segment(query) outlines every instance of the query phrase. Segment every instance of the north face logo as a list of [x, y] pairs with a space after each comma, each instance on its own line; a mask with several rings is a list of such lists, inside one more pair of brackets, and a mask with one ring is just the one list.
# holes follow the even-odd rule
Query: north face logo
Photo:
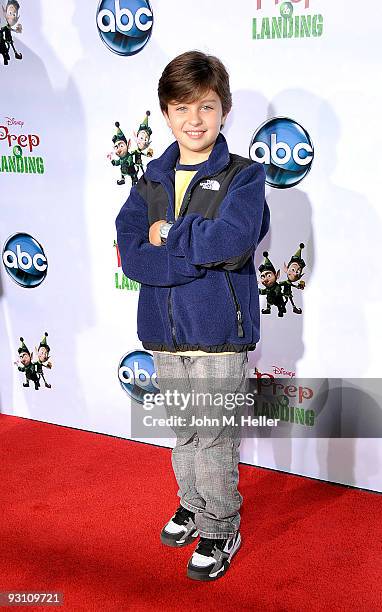
[[200, 183], [200, 185], [203, 189], [207, 190], [211, 190], [218, 191], [220, 188], [220, 184], [218, 181], [214, 180], [207, 180], [205, 181]]

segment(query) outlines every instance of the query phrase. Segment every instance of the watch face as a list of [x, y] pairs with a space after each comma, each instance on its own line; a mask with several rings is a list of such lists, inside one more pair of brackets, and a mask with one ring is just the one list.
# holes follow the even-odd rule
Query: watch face
[[166, 238], [168, 233], [171, 226], [171, 224], [167, 223], [166, 223], [160, 226], [160, 232], [159, 232], [161, 237], [165, 237]]

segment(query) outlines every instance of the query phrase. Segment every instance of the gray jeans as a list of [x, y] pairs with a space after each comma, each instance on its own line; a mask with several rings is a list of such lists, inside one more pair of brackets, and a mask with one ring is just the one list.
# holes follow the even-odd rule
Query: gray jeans
[[[173, 393], [175, 389], [180, 393], [189, 393], [193, 399], [197, 393], [203, 393], [203, 400], [191, 401], [181, 409], [172, 402], [166, 404], [167, 417], [180, 417], [184, 420], [180, 423], [176, 422], [172, 427], [176, 435], [176, 444], [172, 451], [172, 465], [179, 488], [178, 494], [182, 506], [195, 513], [195, 522], [200, 535], [207, 538], [228, 538], [238, 530], [240, 523], [240, 516], [239, 512], [243, 499], [237, 488], [239, 477], [238, 468], [241, 424], [240, 420], [241, 410], [233, 400], [236, 392], [245, 393], [246, 385], [248, 357], [247, 352], [238, 353], [230, 355], [184, 356], [154, 352], [154, 362], [161, 393]], [[219, 397], [223, 397], [231, 402], [219, 402]], [[232, 424], [233, 416], [237, 424]]]

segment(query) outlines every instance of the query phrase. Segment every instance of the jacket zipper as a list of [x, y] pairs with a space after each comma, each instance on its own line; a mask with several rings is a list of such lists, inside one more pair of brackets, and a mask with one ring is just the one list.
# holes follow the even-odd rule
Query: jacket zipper
[[[187, 193], [187, 199], [184, 199], [181, 205], [178, 217], [183, 216], [188, 208], [191, 198], [193, 189], [201, 179], [210, 178], [216, 176], [226, 168], [222, 168], [219, 172], [209, 176], [202, 176], [198, 178], [198, 179]], [[178, 348], [175, 326], [173, 317], [173, 313], [171, 296], [171, 292], [172, 288], [170, 287], [168, 299], [168, 310], [170, 322], [172, 338], [175, 349], [176, 351]], [[244, 334], [241, 321], [242, 317], [240, 307], [238, 303], [232, 286], [229, 277], [230, 288], [235, 302], [237, 313], [238, 336], [243, 338]], [[182, 209], [184, 202], [185, 204], [183, 211]], [[231, 159], [229, 163], [226, 167], [231, 163]], [[175, 201], [174, 203], [174, 211], [175, 209]]]
[[242, 322], [242, 314], [240, 305], [237, 299], [237, 297], [230, 277], [228, 271], [225, 271], [225, 274], [229, 287], [234, 303], [236, 309], [237, 331], [238, 337], [244, 337], [244, 332]]
[[[175, 350], [178, 350], [178, 346], [176, 336], [176, 332], [174, 320], [173, 315], [172, 301], [171, 296], [172, 288], [170, 287], [168, 298], [168, 311], [170, 323], [172, 339], [174, 344]], [[191, 197], [192, 189], [188, 192], [187, 196], [185, 210], [186, 210], [189, 204]], [[175, 211], [175, 200], [174, 202], [174, 213]], [[184, 216], [180, 214], [180, 210], [178, 216]], [[184, 202], [183, 200], [181, 207], [181, 209]], [[194, 187], [197, 184], [195, 183]]]
[[176, 333], [174, 321], [173, 317], [173, 313], [171, 295], [172, 288], [170, 287], [168, 298], [168, 310], [170, 322], [172, 338], [175, 349], [177, 350], [178, 348], [176, 337]]
[[[185, 202], [185, 206], [183, 211], [180, 210], [178, 216], [182, 216], [183, 217], [189, 205], [191, 198], [192, 192], [192, 188], [187, 195], [187, 198]], [[182, 204], [183, 206], [183, 201]]]

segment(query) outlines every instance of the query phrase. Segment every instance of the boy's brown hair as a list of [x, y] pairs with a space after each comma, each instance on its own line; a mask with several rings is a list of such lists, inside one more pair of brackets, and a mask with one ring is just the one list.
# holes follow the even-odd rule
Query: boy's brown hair
[[228, 73], [224, 65], [217, 57], [198, 51], [188, 51], [174, 58], [165, 68], [159, 81], [158, 88], [158, 94], [161, 110], [167, 113], [168, 103], [181, 102], [192, 103], [204, 95], [211, 89], [219, 96], [222, 106], [223, 115], [230, 111], [232, 104]]

